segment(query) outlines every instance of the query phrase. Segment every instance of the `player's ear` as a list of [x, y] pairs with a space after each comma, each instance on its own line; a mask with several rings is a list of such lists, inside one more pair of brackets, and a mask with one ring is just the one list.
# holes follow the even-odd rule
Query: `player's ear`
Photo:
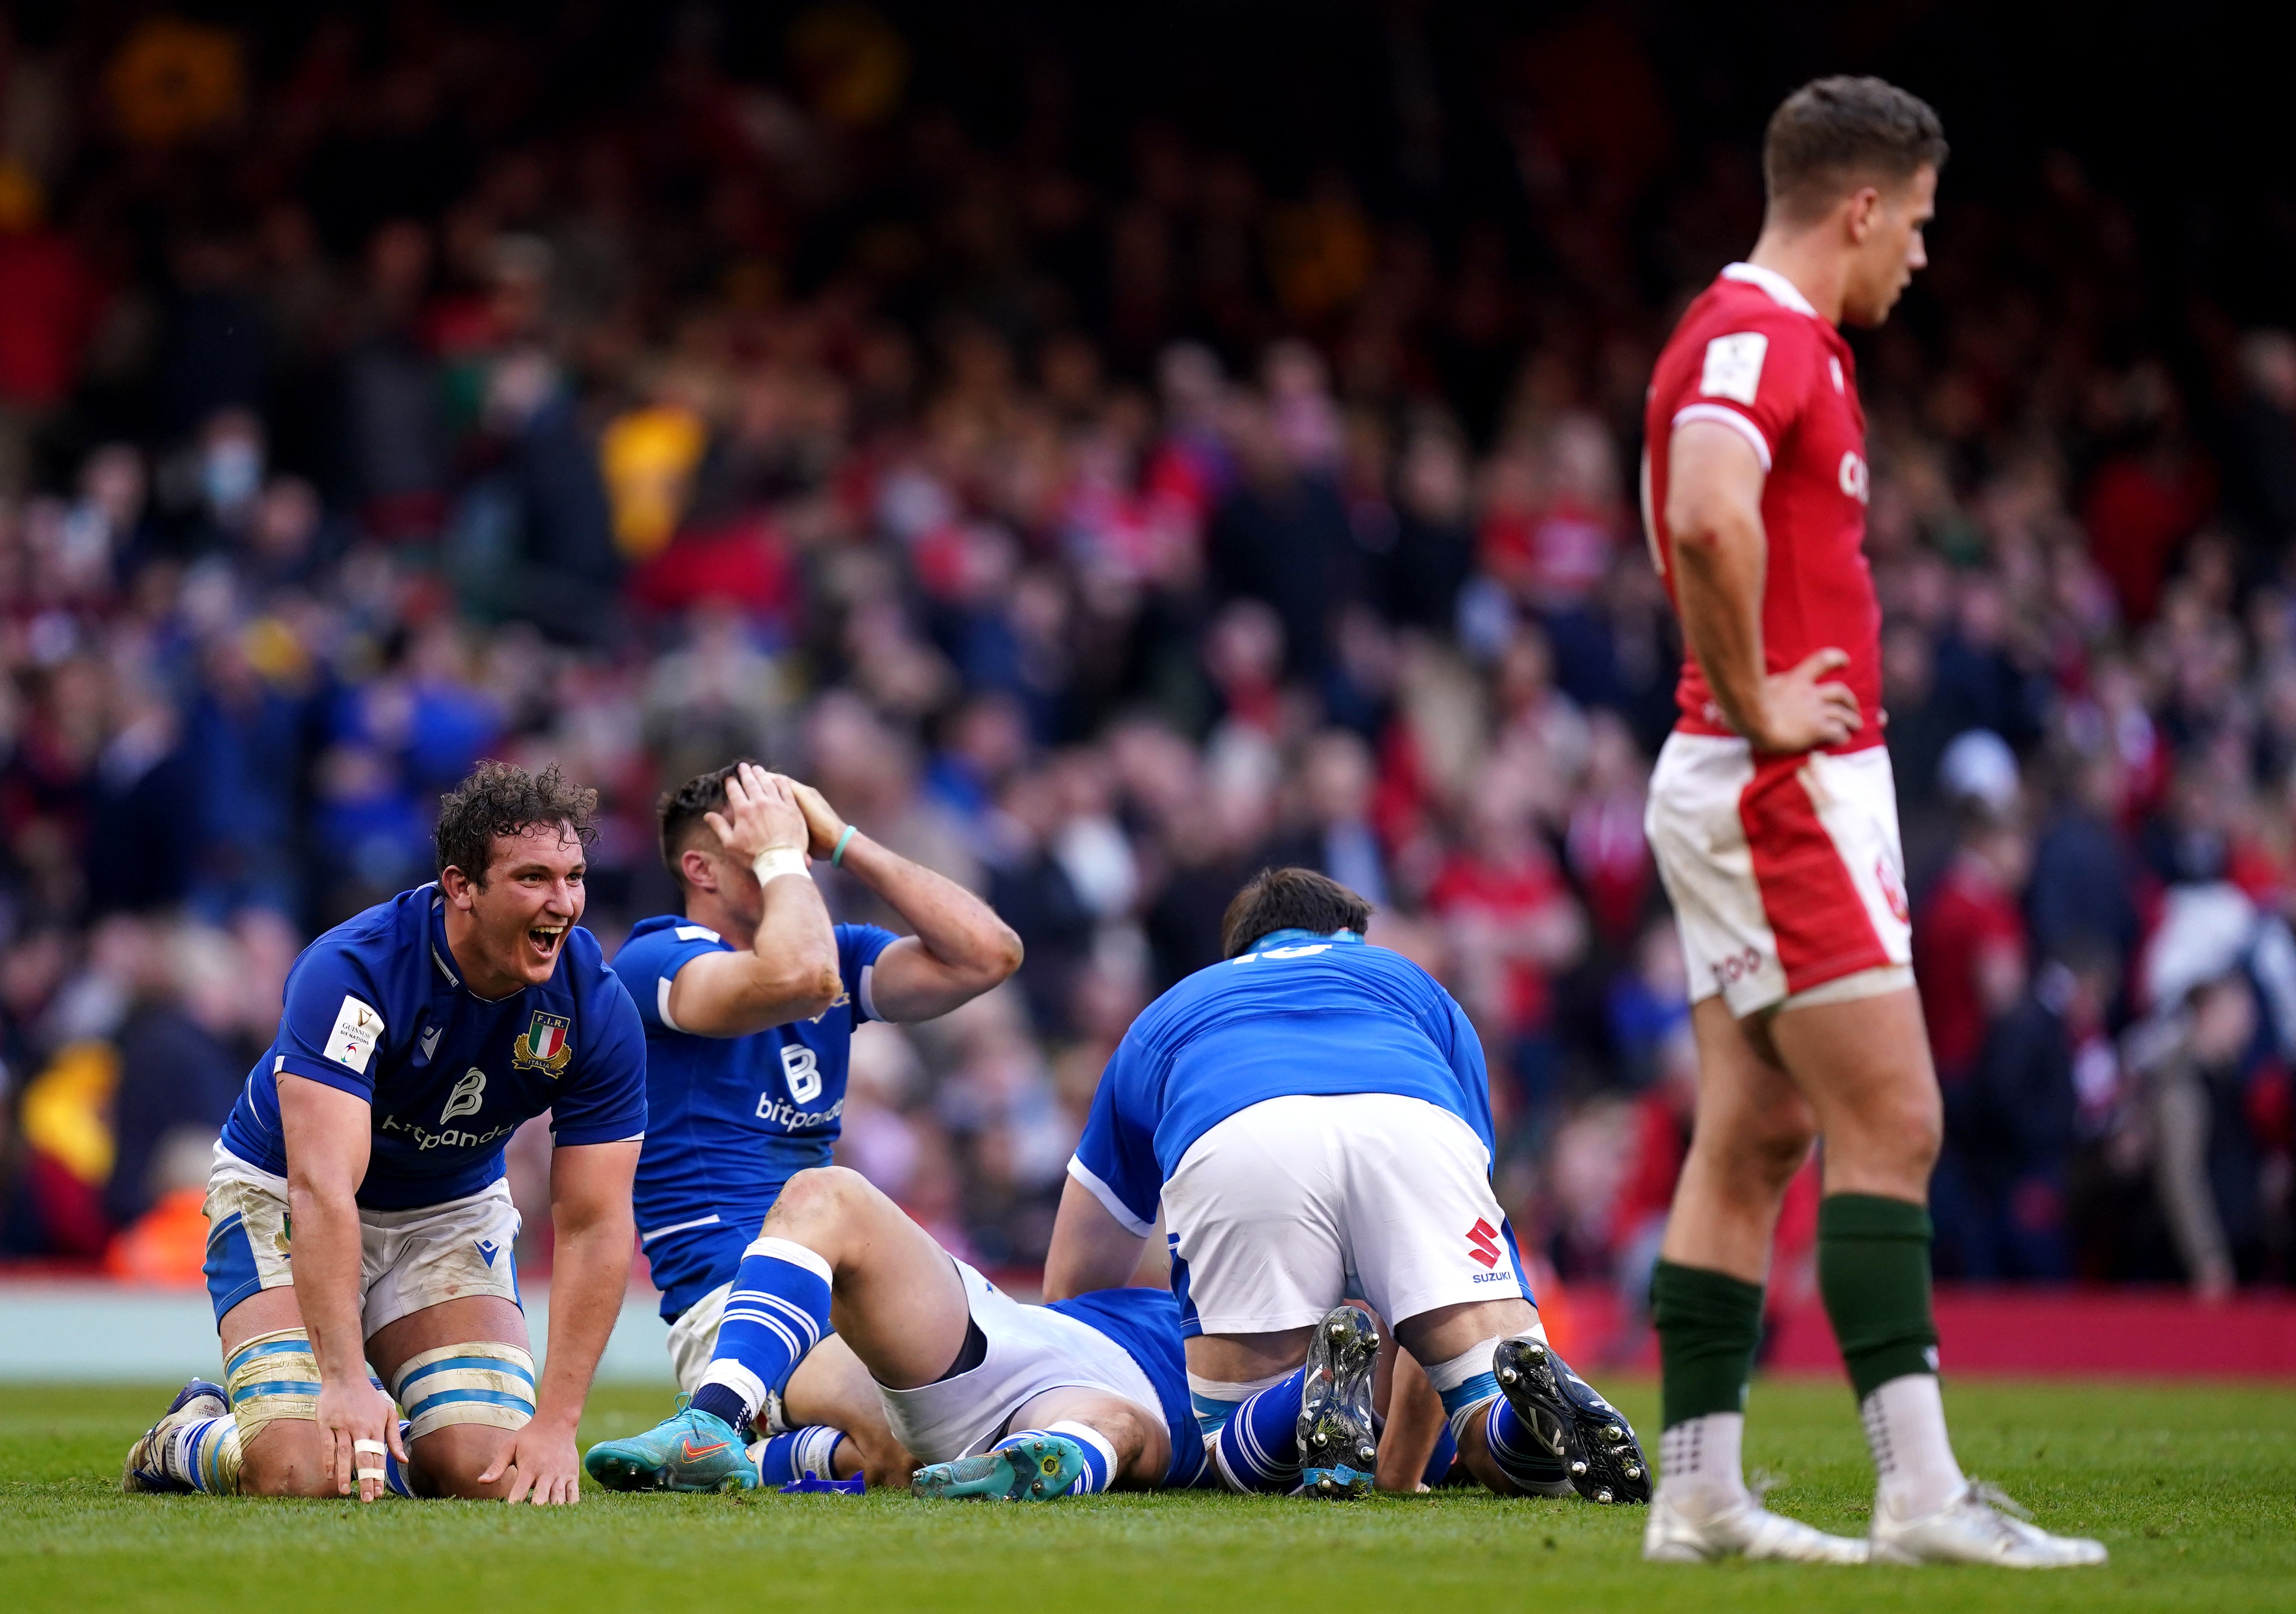
[[468, 912], [473, 907], [475, 884], [459, 866], [450, 864], [441, 872], [438, 882], [442, 895], [459, 911]]
[[1849, 199], [1847, 222], [1849, 236], [1853, 243], [1862, 244], [1876, 225], [1883, 205], [1883, 197], [1878, 186], [1864, 185], [1853, 192]]
[[679, 873], [690, 888], [715, 892], [718, 887], [716, 871], [709, 856], [702, 848], [689, 847], [679, 855]]

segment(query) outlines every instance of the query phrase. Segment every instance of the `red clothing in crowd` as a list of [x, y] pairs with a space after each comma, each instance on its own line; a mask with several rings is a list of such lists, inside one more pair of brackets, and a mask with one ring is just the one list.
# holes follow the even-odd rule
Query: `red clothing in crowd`
[[[1447, 862], [1427, 892], [1430, 907], [1447, 921], [1468, 914], [1503, 930], [1529, 924], [1553, 904], [1570, 901], [1570, 891], [1546, 849], [1533, 843], [1522, 856], [1496, 864], [1468, 852], [1456, 855]], [[1525, 958], [1505, 964], [1505, 1009], [1508, 1030], [1519, 1034], [1543, 1028], [1551, 1011], [1552, 990], [1545, 970]]]
[[1988, 1021], [1979, 974], [1988, 960], [2009, 952], [2021, 962], [2026, 946], [2025, 923], [2013, 895], [2003, 889], [1983, 864], [1966, 856], [1956, 859], [1940, 879], [1913, 928], [1915, 969], [1933, 1058], [1941, 1077], [1949, 1081], [1965, 1076], [1973, 1067], [1983, 1043]]

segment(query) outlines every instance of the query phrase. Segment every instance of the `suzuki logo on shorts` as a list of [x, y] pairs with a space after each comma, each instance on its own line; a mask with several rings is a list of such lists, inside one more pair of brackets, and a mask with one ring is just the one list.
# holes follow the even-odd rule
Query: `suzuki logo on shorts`
[[476, 1113], [482, 1108], [487, 1076], [482, 1070], [472, 1067], [455, 1086], [441, 1113], [439, 1122], [441, 1126], [459, 1117]]
[[1470, 1257], [1488, 1270], [1496, 1267], [1504, 1252], [1497, 1237], [1497, 1231], [1484, 1219], [1479, 1218], [1464, 1236], [1470, 1247]]

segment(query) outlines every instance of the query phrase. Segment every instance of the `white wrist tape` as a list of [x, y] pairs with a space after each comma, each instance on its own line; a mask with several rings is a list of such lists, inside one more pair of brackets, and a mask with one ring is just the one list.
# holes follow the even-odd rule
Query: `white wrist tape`
[[754, 858], [751, 865], [761, 885], [784, 874], [803, 874], [808, 872], [806, 855], [802, 848], [788, 847], [768, 848]]

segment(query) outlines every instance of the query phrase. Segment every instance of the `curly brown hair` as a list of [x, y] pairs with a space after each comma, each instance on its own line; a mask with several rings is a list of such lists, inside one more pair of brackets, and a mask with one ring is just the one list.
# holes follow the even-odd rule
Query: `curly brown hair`
[[535, 774], [512, 764], [483, 759], [468, 777], [443, 798], [435, 833], [437, 868], [441, 874], [449, 867], [458, 867], [477, 885], [483, 888], [496, 838], [515, 837], [539, 824], [568, 829], [585, 847], [595, 842], [598, 791], [567, 782], [554, 763]]

